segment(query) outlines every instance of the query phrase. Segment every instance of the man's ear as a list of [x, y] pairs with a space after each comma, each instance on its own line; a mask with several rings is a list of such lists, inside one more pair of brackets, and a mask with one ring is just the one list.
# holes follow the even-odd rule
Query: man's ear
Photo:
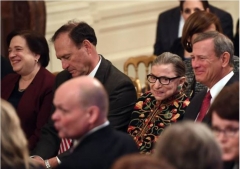
[[87, 111], [88, 115], [89, 116], [88, 121], [90, 124], [94, 124], [98, 119], [100, 115], [100, 112], [98, 107], [96, 106], [92, 106], [90, 107], [89, 107]]
[[230, 59], [230, 54], [228, 52], [224, 52], [220, 58], [222, 62], [222, 67], [225, 67], [229, 65]]
[[208, 8], [206, 8], [206, 12], [210, 12], [210, 9]]
[[88, 54], [90, 54], [91, 53], [92, 45], [90, 41], [86, 40], [84, 40], [82, 44], [85, 48]]

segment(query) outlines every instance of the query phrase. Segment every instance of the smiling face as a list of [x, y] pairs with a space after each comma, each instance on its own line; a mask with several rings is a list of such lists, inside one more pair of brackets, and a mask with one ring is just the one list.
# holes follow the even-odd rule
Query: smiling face
[[204, 11], [203, 3], [199, 0], [185, 0], [183, 4], [183, 8], [182, 15], [185, 21], [186, 21], [187, 18], [193, 13], [197, 11]]
[[33, 71], [35, 66], [36, 66], [36, 60], [37, 60], [41, 57], [38, 55], [33, 53], [29, 48], [24, 38], [20, 36], [15, 36], [11, 39], [10, 43], [8, 51], [9, 51], [9, 59], [14, 71], [18, 73], [19, 74], [24, 75], [29, 73]]
[[219, 81], [222, 77], [221, 71], [222, 65], [222, 61], [220, 56], [220, 58], [216, 56], [214, 49], [213, 39], [207, 39], [195, 43], [194, 45], [193, 43], [193, 51], [191, 57], [191, 61], [196, 80], [197, 81], [209, 87], [210, 88]]
[[[162, 85], [158, 80], [154, 83], [149, 83], [150, 87], [150, 90], [156, 99], [156, 100], [160, 101], [164, 100], [177, 93], [178, 91], [178, 86], [180, 85], [182, 86], [184, 82], [184, 78], [182, 77], [180, 78], [172, 79], [168, 85]], [[172, 78], [178, 76], [176, 73], [172, 64], [157, 64], [151, 67], [151, 74], [157, 77], [163, 76], [165, 77]]]
[[[222, 133], [222, 132], [217, 135], [216, 136], [217, 141], [220, 143], [220, 146], [222, 150], [223, 156], [222, 154], [222, 159], [225, 161], [238, 161], [239, 157], [239, 131], [236, 132], [236, 133], [231, 136], [227, 136], [227, 135]], [[235, 120], [229, 120], [223, 119], [218, 116], [216, 112], [213, 112], [212, 117], [212, 127], [219, 130], [225, 130], [238, 129], [239, 127], [239, 121]]]
[[54, 42], [54, 45], [56, 53], [57, 58], [61, 60], [62, 64], [62, 68], [66, 70], [70, 73], [71, 73], [72, 77], [76, 77], [82, 75], [87, 75], [93, 70], [90, 68], [91, 62], [89, 58], [87, 50], [85, 47], [84, 42], [83, 43], [80, 48], [76, 46], [70, 38], [69, 39], [68, 33], [61, 33], [56, 39]]

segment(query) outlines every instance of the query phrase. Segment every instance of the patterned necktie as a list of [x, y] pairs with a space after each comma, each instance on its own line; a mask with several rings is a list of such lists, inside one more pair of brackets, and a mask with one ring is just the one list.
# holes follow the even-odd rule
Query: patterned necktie
[[206, 93], [206, 94], [203, 100], [200, 111], [196, 120], [197, 121], [201, 122], [206, 114], [210, 106], [211, 97], [210, 90]]
[[59, 154], [60, 154], [68, 150], [68, 148], [69, 150], [72, 144], [72, 139], [62, 138], [61, 141], [60, 147], [58, 153]]

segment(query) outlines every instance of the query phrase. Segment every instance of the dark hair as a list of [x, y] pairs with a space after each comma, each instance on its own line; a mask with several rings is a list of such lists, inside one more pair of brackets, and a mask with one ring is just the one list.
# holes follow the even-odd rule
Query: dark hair
[[189, 16], [190, 17], [186, 20], [183, 28], [181, 42], [183, 46], [188, 52], [192, 52], [192, 46], [190, 41], [189, 43], [189, 39], [191, 39], [194, 34], [203, 32], [210, 27], [211, 24], [214, 24], [216, 28], [216, 31], [221, 32], [222, 32], [222, 28], [220, 22], [218, 18], [215, 14], [209, 12], [203, 11], [196, 11], [196, 12]]
[[94, 29], [91, 26], [84, 22], [80, 22], [70, 21], [68, 23], [62, 26], [56, 31], [51, 39], [52, 42], [54, 42], [59, 35], [59, 34], [63, 33], [68, 32], [69, 34], [70, 39], [73, 41], [76, 46], [80, 46], [81, 45], [83, 41], [87, 39], [89, 41], [95, 46], [97, 45], [97, 40]]
[[[201, 3], [202, 1], [202, 4], [205, 11], [208, 7], [209, 9], [209, 4], [207, 0], [199, 0]], [[183, 11], [183, 5], [185, 1], [186, 0], [180, 0], [180, 11]]]
[[232, 84], [223, 88], [217, 96], [216, 98], [210, 107], [209, 111], [208, 112], [210, 115], [211, 118], [214, 111], [220, 118], [228, 120], [235, 120], [239, 121], [239, 82], [236, 82]]
[[49, 49], [48, 44], [44, 36], [38, 32], [37, 32], [30, 30], [18, 30], [16, 31], [12, 31], [9, 35], [8, 33], [7, 40], [7, 45], [9, 46], [12, 39], [12, 38], [16, 36], [20, 36], [25, 39], [27, 44], [29, 48], [33, 53], [41, 55], [38, 61], [43, 67], [47, 67], [48, 64], [50, 59], [49, 54]]
[[84, 22], [80, 22], [77, 26], [73, 28], [69, 35], [70, 37], [76, 45], [76, 46], [80, 46], [81, 45], [83, 41], [87, 39], [89, 41], [95, 46], [97, 45], [97, 40], [94, 29], [91, 26]]
[[58, 29], [54, 34], [51, 39], [52, 42], [54, 42], [59, 35], [59, 34], [68, 32], [72, 32], [70, 31], [78, 25], [78, 22], [77, 22], [73, 20], [70, 21], [69, 20], [67, 24], [65, 24]]
[[214, 49], [216, 56], [219, 57], [225, 52], [228, 52], [230, 55], [229, 65], [232, 67], [234, 66], [234, 62], [233, 58], [234, 50], [233, 42], [227, 37], [221, 33], [220, 33], [216, 31], [207, 31], [209, 32], [198, 33], [196, 38], [194, 38], [192, 44], [194, 44], [200, 41], [202, 41], [208, 39], [213, 39]]

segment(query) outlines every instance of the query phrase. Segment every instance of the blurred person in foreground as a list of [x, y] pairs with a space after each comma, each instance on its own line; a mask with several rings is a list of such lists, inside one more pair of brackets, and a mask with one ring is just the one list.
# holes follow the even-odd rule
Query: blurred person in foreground
[[156, 144], [155, 149], [153, 156], [170, 164], [177, 169], [222, 169], [221, 150], [218, 144], [215, 139], [213, 134], [206, 124], [200, 123], [195, 123], [192, 121], [182, 121], [171, 126], [164, 131], [161, 136], [158, 140]]
[[112, 169], [175, 169], [174, 167], [168, 164], [162, 160], [160, 160], [152, 156], [143, 155], [139, 154], [129, 154], [131, 155], [126, 155], [116, 160], [116, 161], [111, 168]]
[[28, 144], [23, 131], [22, 130], [20, 125], [20, 121], [12, 105], [6, 101], [2, 99], [1, 100], [1, 169], [44, 169], [44, 167], [40, 166], [39, 166], [32, 161], [29, 157]]
[[213, 132], [214, 133], [217, 140], [220, 144], [222, 151], [222, 159], [224, 162], [224, 169], [239, 169], [239, 84], [240, 83], [236, 82], [224, 88], [223, 89], [218, 95], [212, 104], [209, 110], [209, 114], [211, 115], [211, 124]]
[[181, 58], [177, 55], [167, 52], [165, 52], [156, 58], [152, 63], [151, 72], [147, 77], [150, 86], [150, 90], [142, 95], [138, 100], [134, 108], [129, 125], [128, 129], [128, 133], [133, 137], [137, 144], [139, 148], [140, 153], [145, 154], [151, 154], [155, 143], [158, 139], [165, 128], [178, 121], [183, 119], [184, 114], [186, 109], [189, 104], [189, 98], [186, 96], [185, 91], [186, 87], [185, 66]]
[[85, 169], [109, 169], [113, 162], [118, 158], [124, 155], [137, 152], [137, 148], [136, 144], [130, 136], [126, 133], [118, 131], [112, 128], [107, 118], [109, 107], [109, 102], [107, 93], [102, 84], [97, 79], [86, 76], [81, 76], [70, 80], [62, 84], [56, 91], [53, 102], [56, 108], [52, 116], [52, 120], [54, 121], [54, 125], [58, 132], [59, 137], [64, 138], [69, 138], [74, 139], [73, 146], [70, 150], [69, 154], [63, 158], [62, 157], [61, 164], [56, 168], [61, 169], [74, 169], [78, 168]]

